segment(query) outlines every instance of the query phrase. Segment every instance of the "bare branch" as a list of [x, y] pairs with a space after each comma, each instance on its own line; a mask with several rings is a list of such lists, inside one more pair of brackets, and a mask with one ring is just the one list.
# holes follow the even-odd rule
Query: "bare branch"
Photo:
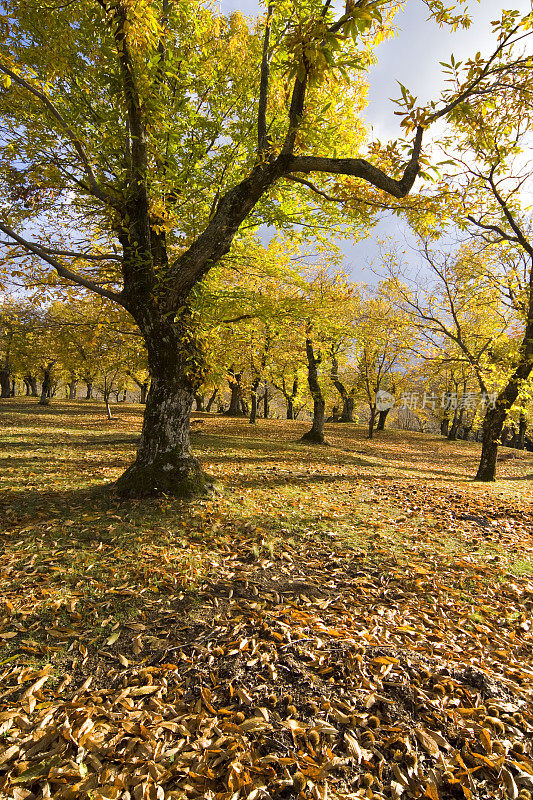
[[467, 215], [467, 219], [473, 224], [477, 227], [481, 228], [484, 230], [491, 231], [497, 233], [501, 238], [501, 240], [511, 241], [515, 242], [519, 242], [519, 239], [515, 236], [511, 236], [505, 232], [502, 228], [496, 225], [482, 223], [481, 220], [475, 218], [471, 215]]
[[328, 194], [317, 187], [311, 182], [299, 177], [292, 175], [286, 175], [285, 178], [294, 182], [299, 183], [309, 188], [314, 192], [328, 201], [331, 202], [343, 203], [346, 202], [343, 198], [334, 197]]
[[284, 161], [285, 169], [285, 177], [288, 173], [301, 172], [305, 173], [318, 172], [345, 175], [360, 178], [393, 196], [400, 198], [406, 196], [412, 187], [419, 171], [419, 160], [422, 142], [423, 128], [419, 127], [416, 134], [412, 154], [402, 176], [399, 180], [390, 177], [380, 169], [364, 159], [346, 159], [315, 156], [291, 156]]
[[504, 215], [515, 234], [518, 242], [527, 253], [533, 258], [533, 247], [528, 241], [524, 235], [518, 223], [512, 213], [507, 203], [501, 195], [494, 181], [494, 170], [491, 170], [491, 172], [487, 179], [495, 198], [502, 209]]

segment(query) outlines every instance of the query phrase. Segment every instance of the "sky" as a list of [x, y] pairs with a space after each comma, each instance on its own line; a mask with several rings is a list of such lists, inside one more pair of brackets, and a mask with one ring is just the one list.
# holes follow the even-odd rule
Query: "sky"
[[[468, 5], [474, 24], [468, 29], [452, 33], [446, 28], [440, 28], [433, 22], [427, 22], [428, 11], [422, 0], [407, 0], [405, 10], [397, 16], [398, 36], [380, 45], [377, 52], [378, 63], [369, 73], [369, 104], [365, 115], [372, 134], [383, 141], [396, 139], [400, 134], [398, 119], [394, 114], [395, 108], [390, 99], [399, 97], [398, 81], [405, 85], [419, 100], [421, 104], [431, 99], [437, 99], [445, 84], [441, 61], [449, 62], [451, 52], [457, 60], [465, 59], [479, 51], [483, 54], [489, 54], [493, 50], [490, 21], [499, 17], [503, 8], [516, 8], [524, 14], [531, 10], [531, 0], [513, 0], [506, 2], [499, 0], [472, 0]], [[406, 228], [397, 217], [389, 217], [380, 222], [368, 238], [355, 244], [350, 241], [339, 241], [344, 257], [346, 271], [357, 281], [374, 281], [371, 265], [379, 262], [378, 239], [390, 237], [409, 250], [409, 235]], [[260, 13], [260, 5], [254, 0], [221, 0], [221, 8], [226, 14], [237, 9], [246, 15]]]

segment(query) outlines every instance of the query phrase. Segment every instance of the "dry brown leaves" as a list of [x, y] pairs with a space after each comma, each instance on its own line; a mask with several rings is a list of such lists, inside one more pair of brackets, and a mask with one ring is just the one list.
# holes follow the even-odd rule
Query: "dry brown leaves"
[[[274, 798], [467, 798], [527, 798], [533, 787], [532, 736], [533, 732], [532, 581], [503, 575], [497, 562], [416, 557], [409, 568], [396, 563], [385, 549], [376, 548], [372, 558], [341, 547], [303, 543], [257, 557], [261, 534], [250, 530], [218, 550], [216, 575], [201, 586], [199, 607], [189, 616], [170, 609], [141, 623], [117, 626], [104, 642], [71, 642], [72, 665], [58, 683], [51, 666], [33, 669], [16, 661], [0, 665], [0, 796], [22, 800], [38, 798], [97, 798], [247, 800]], [[106, 669], [93, 670], [94, 658]]]

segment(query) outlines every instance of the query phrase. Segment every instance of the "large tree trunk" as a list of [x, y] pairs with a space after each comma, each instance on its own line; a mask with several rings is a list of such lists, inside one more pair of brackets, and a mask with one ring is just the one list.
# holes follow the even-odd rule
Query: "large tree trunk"
[[350, 391], [343, 399], [343, 406], [340, 418], [340, 423], [354, 423], [354, 414], [355, 398]]
[[300, 441], [316, 444], [324, 444], [325, 401], [319, 381], [318, 376], [318, 367], [321, 361], [322, 357], [320, 353], [315, 356], [312, 340], [308, 337], [306, 340], [306, 349], [308, 373], [308, 380], [309, 388], [313, 402], [313, 421], [311, 429], [302, 436]]
[[244, 415], [243, 404], [242, 373], [235, 373], [233, 369], [230, 369], [228, 373], [229, 375], [229, 384], [231, 393], [229, 406], [226, 412], [226, 416], [239, 417]]
[[[498, 442], [509, 411], [517, 399], [523, 382], [528, 378], [533, 367], [533, 308], [530, 308], [529, 319], [520, 351], [518, 363], [506, 386], [501, 390], [495, 402], [493, 407], [487, 408], [483, 424], [483, 438], [481, 458], [475, 480], [486, 482], [495, 481], [498, 447]], [[533, 296], [530, 301], [533, 307]]]
[[49, 362], [46, 366], [42, 368], [43, 374], [43, 380], [39, 402], [39, 405], [49, 405], [52, 388], [52, 370], [55, 362]]
[[378, 431], [383, 431], [385, 428], [386, 420], [389, 413], [390, 409], [389, 409], [384, 410], [379, 412], [378, 423], [376, 427], [377, 432]]
[[24, 377], [25, 382], [29, 388], [28, 395], [31, 395], [33, 397], [38, 397], [39, 395], [37, 382], [37, 378], [29, 371]]
[[77, 379], [73, 379], [67, 384], [68, 388], [68, 399], [71, 400], [76, 399], [77, 389]]
[[202, 493], [205, 489], [207, 480], [191, 450], [190, 441], [190, 414], [195, 395], [205, 376], [203, 355], [190, 327], [185, 331], [186, 321], [172, 323], [159, 319], [147, 319], [140, 323], [145, 338], [151, 379], [136, 460], [116, 482], [115, 488], [122, 496], [138, 496], [160, 494], [189, 497]]
[[8, 367], [4, 367], [0, 369], [0, 398], [6, 398], [10, 397], [11, 391], [10, 371]]

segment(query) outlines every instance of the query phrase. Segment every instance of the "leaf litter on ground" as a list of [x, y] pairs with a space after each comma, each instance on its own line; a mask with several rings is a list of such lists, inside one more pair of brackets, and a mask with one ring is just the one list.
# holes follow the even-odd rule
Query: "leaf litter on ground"
[[[533, 788], [533, 655], [531, 636], [533, 582], [528, 574], [512, 573], [504, 553], [527, 554], [533, 545], [531, 514], [521, 500], [493, 495], [481, 500], [465, 486], [416, 478], [407, 482], [375, 473], [370, 490], [364, 468], [358, 467], [366, 501], [373, 514], [360, 521], [363, 539], [350, 541], [345, 517], [361, 508], [352, 485], [327, 483], [321, 520], [335, 507], [336, 524], [313, 532], [308, 512], [300, 530], [270, 532], [264, 524], [245, 522], [226, 498], [205, 503], [174, 533], [139, 531], [143, 557], [132, 558], [131, 543], [98, 533], [98, 539], [54, 541], [55, 526], [13, 531], [4, 537], [0, 637], [6, 656], [0, 655], [0, 796], [20, 800], [39, 798], [203, 798], [221, 800], [268, 798], [508, 798], [527, 800]], [[246, 505], [257, 502], [257, 488], [234, 487], [237, 495], [247, 490]], [[123, 510], [110, 508], [105, 520], [120, 527]], [[298, 475], [303, 466], [289, 460], [278, 468]], [[68, 573], [71, 560], [77, 560], [77, 572]]]

